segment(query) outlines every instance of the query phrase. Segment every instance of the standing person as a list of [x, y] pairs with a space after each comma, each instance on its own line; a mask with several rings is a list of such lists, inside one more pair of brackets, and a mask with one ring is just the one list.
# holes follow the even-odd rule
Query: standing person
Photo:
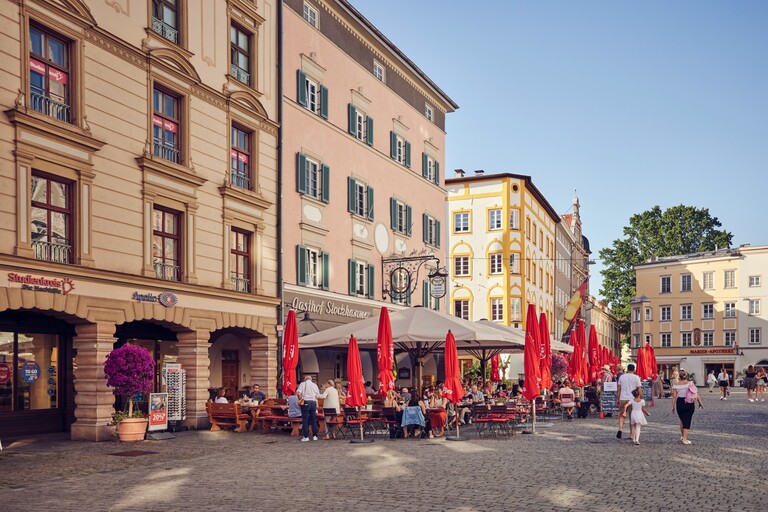
[[718, 382], [720, 389], [720, 400], [727, 400], [728, 382], [728, 374], [725, 368], [723, 366], [720, 372], [717, 377]]
[[[324, 398], [323, 409], [335, 409], [337, 415], [340, 414], [340, 401], [338, 391], [336, 388], [334, 380], [332, 379], [327, 381], [323, 391], [317, 398]], [[330, 439], [330, 430], [326, 421], [325, 437], [326, 441]]]
[[688, 373], [684, 370], [680, 370], [678, 384], [672, 387], [672, 413], [676, 411], [680, 420], [681, 432], [680, 442], [685, 445], [690, 445], [691, 443], [688, 439], [688, 434], [691, 427], [691, 423], [692, 417], [695, 411], [695, 406], [697, 402], [700, 409], [704, 408], [694, 382], [688, 382]]
[[631, 408], [630, 419], [631, 430], [633, 431], [632, 439], [635, 445], [639, 445], [639, 438], [642, 425], [647, 425], [646, 416], [650, 416], [650, 415], [645, 406], [646, 405], [645, 401], [642, 397], [642, 393], [637, 389], [632, 390], [633, 400], [627, 404], [622, 412], [622, 416], [626, 417], [627, 413], [627, 409]]
[[763, 367], [759, 367], [757, 370], [756, 380], [757, 378], [757, 388], [755, 400], [756, 402], [759, 397], [761, 402], [765, 401], [764, 395], [765, 397], [766, 379], [768, 378], [768, 374]]
[[713, 389], [714, 387], [717, 383], [717, 379], [714, 373], [714, 370], [710, 370], [706, 380], [706, 382], [709, 387], [709, 393], [713, 393]]
[[309, 442], [309, 428], [311, 423], [313, 435], [312, 440], [317, 442], [317, 436], [319, 429], [317, 418], [317, 399], [320, 394], [319, 388], [312, 380], [311, 375], [307, 375], [302, 383], [297, 387], [296, 394], [300, 402], [303, 400], [303, 405], [301, 405], [302, 419], [302, 442]]
[[[642, 384], [640, 378], [635, 373], [635, 363], [628, 363], [627, 368], [627, 372], [621, 375], [618, 381], [617, 400], [619, 407], [619, 411], [623, 411], [629, 401], [633, 399], [632, 390], [641, 389]], [[616, 436], [620, 440], [622, 437], [622, 433], [625, 417], [619, 413], [619, 424]], [[630, 422], [630, 435], [632, 436], [634, 432]]]
[[757, 372], [753, 366], [754, 365], [749, 365], [745, 372], [745, 385], [747, 390], [748, 402], [754, 402], [753, 393], [755, 393], [756, 387], [756, 378]]
[[653, 380], [653, 395], [662, 400], [664, 395], [663, 388], [663, 375], [660, 371], [657, 375], [656, 379]]
[[674, 386], [678, 384], [680, 379], [680, 374], [677, 368], [678, 367], [674, 367], [672, 373], [670, 377], [670, 386]]

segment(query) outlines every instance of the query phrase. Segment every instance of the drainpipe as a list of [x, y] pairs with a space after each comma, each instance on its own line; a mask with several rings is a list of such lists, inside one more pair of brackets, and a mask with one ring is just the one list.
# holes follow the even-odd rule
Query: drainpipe
[[[277, 310], [277, 325], [282, 326], [284, 315], [283, 253], [282, 240], [282, 234], [283, 204], [282, 200], [283, 186], [282, 150], [283, 146], [283, 109], [282, 105], [283, 97], [283, 80], [282, 76], [283, 62], [283, 0], [278, 0], [277, 21], [277, 120], [278, 124], [277, 157], [277, 205], [276, 224], [277, 278], [279, 304]], [[282, 377], [283, 327], [277, 331], [277, 396], [282, 397], [281, 385]]]

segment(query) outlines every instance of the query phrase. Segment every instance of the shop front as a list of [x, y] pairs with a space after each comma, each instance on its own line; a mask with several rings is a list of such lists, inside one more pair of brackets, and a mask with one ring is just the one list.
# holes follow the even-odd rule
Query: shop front
[[689, 375], [693, 375], [693, 379], [698, 386], [705, 386], [708, 371], [715, 370], [716, 376], [723, 367], [731, 377], [731, 384], [734, 385], [734, 376], [738, 373], [737, 348], [731, 347], [694, 347], [692, 348], [655, 348], [657, 362], [660, 373], [669, 379], [675, 369], [684, 369]]

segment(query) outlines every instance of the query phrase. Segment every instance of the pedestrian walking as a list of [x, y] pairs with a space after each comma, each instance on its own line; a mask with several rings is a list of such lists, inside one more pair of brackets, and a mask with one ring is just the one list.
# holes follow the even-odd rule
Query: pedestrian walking
[[691, 428], [691, 423], [695, 408], [697, 402], [700, 409], [703, 409], [703, 404], [699, 396], [695, 383], [688, 381], [688, 373], [684, 370], [679, 370], [679, 383], [672, 387], [672, 413], [677, 412], [680, 422], [680, 427], [681, 435], [680, 440], [683, 445], [691, 445], [688, 435]]
[[757, 384], [756, 383], [756, 378], [757, 372], [753, 365], [749, 365], [745, 373], [745, 386], [747, 390], [748, 402], [754, 402], [753, 394], [757, 395], [755, 392]]
[[672, 372], [670, 376], [670, 386], [674, 386], [678, 384], [679, 383], [680, 375], [679, 371], [678, 371], [677, 367], [674, 367]]
[[765, 397], [766, 379], [768, 378], [768, 374], [763, 367], [759, 367], [756, 376], [757, 381], [756, 402], [759, 397], [761, 402], [765, 402]]
[[709, 392], [713, 394], [713, 389], [715, 385], [717, 385], [718, 382], [713, 370], [710, 370], [708, 375], [707, 378], [706, 382], [709, 387]]
[[642, 425], [647, 425], [646, 416], [650, 416], [650, 414], [647, 410], [645, 401], [640, 390], [634, 389], [632, 392], [633, 400], [627, 403], [621, 415], [626, 418], [628, 409], [631, 409], [630, 414], [630, 435], [635, 445], [639, 445], [639, 438]]
[[317, 399], [320, 394], [319, 388], [312, 380], [311, 376], [307, 375], [302, 383], [297, 388], [296, 395], [299, 399], [302, 415], [302, 442], [309, 442], [309, 428], [311, 424], [313, 436], [312, 440], [316, 442], [319, 429], [317, 418]]
[[657, 376], [653, 381], [653, 387], [652, 389], [653, 393], [657, 398], [662, 399], [664, 395], [663, 388], [663, 379], [664, 379], [663, 375], [660, 371]]
[[[619, 406], [619, 411], [623, 411], [628, 403], [633, 399], [632, 390], [638, 390], [642, 393], [642, 385], [640, 377], [635, 374], [635, 364], [630, 362], [627, 366], [627, 372], [621, 375], [618, 380], [617, 387], [617, 402]], [[625, 418], [623, 414], [618, 414], [619, 420], [618, 430], [616, 436], [618, 439], [622, 439], [622, 432]]]
[[720, 400], [727, 400], [728, 388], [728, 374], [725, 368], [723, 366], [720, 372], [717, 377], [718, 382], [720, 389]]

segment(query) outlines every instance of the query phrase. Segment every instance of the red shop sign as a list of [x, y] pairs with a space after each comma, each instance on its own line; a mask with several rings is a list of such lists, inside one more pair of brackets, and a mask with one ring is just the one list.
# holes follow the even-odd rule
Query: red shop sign
[[[48, 75], [53, 81], [65, 84], [67, 83], [67, 74], [63, 72], [52, 67], [48, 67]], [[34, 59], [30, 59], [30, 69], [35, 72], [40, 74], [45, 75], [46, 65], [39, 61]]]
[[247, 164], [248, 162], [248, 155], [241, 153], [238, 152], [234, 150], [231, 150], [231, 157], [232, 159], [236, 159], [243, 163]]
[[5, 363], [0, 363], [0, 384], [5, 384], [10, 380], [11, 374], [11, 366]]

